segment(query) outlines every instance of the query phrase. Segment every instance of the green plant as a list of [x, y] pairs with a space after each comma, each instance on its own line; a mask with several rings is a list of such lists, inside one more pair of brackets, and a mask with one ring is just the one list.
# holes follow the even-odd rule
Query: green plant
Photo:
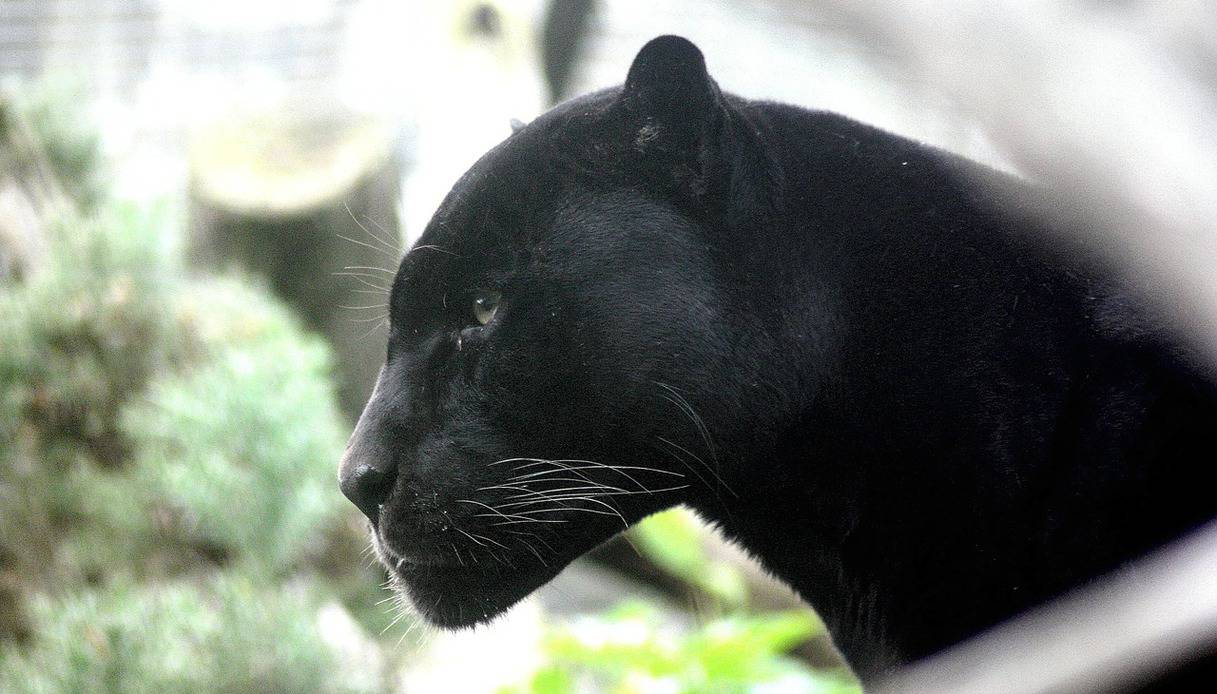
[[193, 542], [221, 550], [225, 556], [270, 572], [289, 573], [318, 543], [324, 526], [335, 522], [343, 500], [333, 492], [333, 467], [342, 450], [343, 431], [328, 373], [328, 351], [318, 338], [304, 336], [282, 309], [261, 293], [235, 282], [212, 282], [188, 287], [175, 304], [179, 326], [189, 326], [208, 356], [197, 367], [157, 380], [121, 414], [122, 431], [131, 442], [137, 474], [149, 493], [167, 502], [175, 527]]
[[677, 508], [651, 516], [630, 531], [633, 545], [657, 566], [712, 600], [712, 613], [721, 615], [696, 627], [667, 622], [657, 608], [631, 602], [605, 614], [585, 616], [571, 623], [552, 626], [543, 643], [543, 664], [526, 683], [504, 688], [501, 694], [571, 694], [593, 691], [615, 694], [761, 694], [860, 694], [861, 688], [846, 668], [817, 671], [787, 654], [796, 647], [825, 634], [824, 624], [809, 610], [762, 613], [748, 613], [748, 587], [740, 570], [728, 561], [714, 558], [707, 547], [709, 531], [689, 509]]
[[[76, 202], [47, 224], [46, 254], [14, 283], [0, 287], [0, 518], [0, 690], [17, 692], [382, 691], [382, 668], [347, 662], [350, 650], [323, 638], [320, 615], [345, 614], [337, 600], [351, 597], [351, 585], [375, 585], [357, 559], [363, 539], [350, 532], [332, 479], [345, 428], [334, 399], [328, 349], [262, 288], [247, 280], [190, 277], [181, 264], [181, 220], [170, 207], [129, 205], [103, 197]], [[60, 175], [88, 165], [84, 144], [61, 143], [62, 162], [49, 152]], [[348, 640], [379, 659], [377, 644], [361, 641], [362, 628], [347, 623]], [[349, 557], [337, 571], [332, 557]]]
[[83, 86], [61, 81], [54, 84], [44, 84], [38, 89], [17, 94], [13, 104], [14, 109], [31, 130], [40, 150], [39, 155], [45, 159], [56, 179], [56, 183], [81, 212], [90, 213], [107, 200], [100, 141], [87, 119], [75, 105], [82, 102]]
[[88, 591], [57, 599], [41, 596], [32, 600], [31, 611], [38, 639], [30, 650], [0, 652], [0, 684], [5, 691], [17, 693], [88, 692], [102, 694], [217, 692], [379, 692], [379, 672], [344, 666], [335, 647], [321, 638], [316, 624], [320, 601], [317, 589], [309, 585], [265, 586], [239, 575], [221, 572], [208, 581], [137, 585], [117, 585], [101, 591]]
[[823, 625], [808, 611], [723, 617], [688, 631], [664, 622], [657, 610], [644, 604], [631, 603], [605, 615], [585, 618], [553, 628], [544, 643], [548, 661], [526, 684], [502, 689], [502, 694], [570, 694], [587, 690], [623, 694], [648, 694], [653, 691], [674, 694], [758, 694], [765, 691], [793, 694], [861, 694], [857, 683], [845, 672], [814, 672], [785, 654], [794, 647], [823, 631]]
[[[174, 269], [157, 234], [158, 216], [116, 205], [93, 219], [65, 218], [55, 224], [45, 264], [23, 282], [0, 290], [0, 505], [0, 552], [5, 556], [4, 569], [15, 581], [49, 590], [82, 583], [102, 569], [87, 564], [73, 548], [106, 546], [110, 565], [126, 568], [145, 534], [136, 531], [142, 514], [136, 498], [120, 489], [130, 449], [116, 421], [124, 404], [169, 366], [174, 340], [172, 321], [164, 306], [174, 284]], [[115, 504], [126, 512], [113, 517], [106, 512]]]
[[685, 508], [678, 507], [652, 515], [634, 527], [630, 532], [635, 546], [649, 559], [662, 569], [713, 598], [721, 608], [730, 611], [744, 609], [748, 600], [748, 587], [739, 570], [728, 562], [712, 559], [706, 549], [705, 529], [692, 512]]

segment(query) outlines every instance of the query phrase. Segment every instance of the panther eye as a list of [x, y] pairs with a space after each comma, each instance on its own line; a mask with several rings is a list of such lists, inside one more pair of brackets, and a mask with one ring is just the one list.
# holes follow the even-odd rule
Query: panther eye
[[483, 326], [487, 324], [492, 320], [496, 313], [501, 299], [501, 293], [496, 291], [483, 290], [477, 292], [474, 296], [472, 308], [473, 316], [478, 323]]

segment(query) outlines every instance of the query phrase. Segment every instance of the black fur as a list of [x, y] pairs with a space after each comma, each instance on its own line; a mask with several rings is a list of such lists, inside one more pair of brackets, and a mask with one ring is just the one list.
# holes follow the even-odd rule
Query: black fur
[[[485, 156], [457, 184], [397, 273], [392, 292], [388, 360], [343, 461], [343, 489], [370, 515], [381, 555], [417, 608], [433, 623], [455, 628], [492, 618], [628, 524], [676, 503], [689, 504], [786, 580], [824, 616], [849, 661], [864, 674], [931, 653], [1144, 553], [1217, 514], [1217, 391], [1110, 271], [1059, 239], [1070, 236], [1029, 214], [1047, 196], [1015, 178], [833, 114], [741, 99], [719, 92], [692, 43], [663, 36], [641, 49], [624, 86], [572, 100], [541, 116]], [[470, 314], [478, 290], [501, 291], [499, 311], [484, 328]]]

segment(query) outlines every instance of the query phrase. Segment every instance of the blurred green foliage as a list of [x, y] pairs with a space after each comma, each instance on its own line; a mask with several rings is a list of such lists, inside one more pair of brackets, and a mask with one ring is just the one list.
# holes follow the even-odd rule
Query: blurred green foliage
[[121, 585], [55, 599], [39, 596], [30, 605], [38, 637], [33, 648], [25, 652], [0, 651], [0, 684], [5, 692], [22, 693], [80, 692], [151, 693], [230, 692], [372, 692], [381, 690], [375, 674], [344, 668], [333, 647], [320, 637], [315, 618], [320, 596], [305, 587], [260, 586], [239, 575], [219, 573], [205, 583], [178, 582], [155, 586]]
[[136, 468], [147, 493], [164, 500], [192, 542], [220, 548], [251, 570], [289, 574], [343, 507], [341, 497], [334, 493], [333, 466], [341, 453], [344, 436], [328, 378], [328, 351], [317, 338], [305, 337], [265, 295], [232, 282], [211, 282], [188, 291], [177, 305], [180, 324], [200, 327], [202, 314], [226, 316], [225, 325], [216, 327], [223, 339], [202, 342], [211, 356], [188, 372], [171, 374], [152, 383], [144, 396], [122, 411], [122, 429], [132, 446]]
[[39, 89], [25, 91], [19, 95], [14, 107], [28, 126], [35, 141], [39, 143], [40, 152], [56, 175], [57, 182], [82, 213], [90, 213], [106, 199], [105, 173], [97, 134], [79, 109], [69, 106], [85, 102], [80, 85], [67, 81], [62, 81], [52, 84], [43, 84]]
[[[0, 289], [0, 500], [6, 512], [0, 517], [0, 547], [7, 572], [48, 589], [78, 585], [106, 570], [81, 557], [91, 547], [106, 548], [103, 562], [128, 568], [144, 534], [129, 526], [144, 515], [135, 484], [122, 485], [130, 448], [117, 423], [121, 407], [140, 393], [157, 373], [168, 369], [175, 351], [170, 312], [164, 308], [174, 282], [153, 235], [154, 225], [127, 210], [114, 209], [101, 218], [60, 220], [48, 242], [49, 258], [23, 282]], [[112, 514], [111, 501], [118, 501], [123, 512]]]
[[812, 672], [804, 664], [784, 654], [824, 630], [821, 622], [809, 611], [782, 612], [757, 615], [742, 614], [718, 618], [688, 632], [665, 622], [657, 609], [642, 603], [629, 603], [608, 614], [581, 619], [551, 629], [543, 646], [549, 660], [524, 686], [504, 688], [501, 694], [570, 694], [587, 690], [615, 694], [649, 694], [656, 691], [673, 694], [748, 694], [766, 692], [788, 694], [860, 694], [861, 689], [847, 672]]
[[527, 682], [505, 687], [498, 694], [579, 694], [586, 691], [621, 694], [861, 694], [861, 686], [847, 669], [815, 670], [788, 654], [797, 647], [826, 632], [823, 624], [811, 609], [763, 613], [748, 612], [749, 587], [738, 566], [713, 557], [707, 546], [707, 529], [688, 508], [675, 508], [651, 516], [628, 531], [635, 547], [656, 565], [711, 600], [709, 612], [720, 615], [692, 627], [677, 624], [653, 605], [629, 601], [612, 611], [550, 626], [542, 643], [543, 662]]
[[630, 531], [635, 545], [645, 556], [661, 568], [711, 597], [721, 609], [736, 610], [746, 607], [749, 595], [747, 585], [739, 570], [728, 562], [711, 559], [705, 545], [705, 530], [692, 512], [682, 508], [676, 508], [649, 516]]
[[[0, 692], [384, 691], [385, 674], [380, 667], [354, 667], [339, 645], [325, 639], [317, 619], [340, 596], [363, 605], [377, 601], [376, 577], [358, 557], [363, 531], [346, 523], [347, 506], [334, 490], [333, 473], [346, 431], [333, 394], [328, 349], [263, 289], [243, 280], [190, 277], [181, 264], [181, 221], [169, 206], [139, 206], [90, 195], [81, 187], [59, 219], [48, 220], [47, 255], [18, 281], [0, 287], [0, 627]], [[84, 185], [92, 156], [55, 123], [42, 122], [46, 137], [66, 139], [46, 148], [60, 178]], [[348, 640], [378, 654], [375, 644], [360, 643], [357, 624]]]
[[157, 217], [117, 207], [98, 218], [63, 223], [54, 235], [47, 264], [23, 283], [0, 292], [0, 383], [4, 384], [0, 492], [6, 511], [0, 524], [0, 542], [14, 563], [58, 586], [99, 573], [110, 574], [120, 558], [126, 574], [163, 573], [166, 552], [197, 551], [283, 573], [291, 569], [343, 507], [340, 496], [331, 493], [333, 462], [341, 451], [344, 426], [336, 408], [328, 373], [328, 351], [318, 338], [305, 335], [286, 312], [263, 292], [232, 280], [185, 280], [161, 240], [173, 232], [157, 225]]

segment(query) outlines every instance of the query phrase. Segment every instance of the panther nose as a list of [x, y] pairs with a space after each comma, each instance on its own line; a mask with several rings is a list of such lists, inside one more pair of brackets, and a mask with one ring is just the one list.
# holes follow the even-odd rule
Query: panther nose
[[349, 448], [340, 468], [339, 484], [342, 492], [373, 524], [377, 523], [380, 507], [391, 492], [395, 477], [395, 471], [382, 471], [368, 463], [355, 460], [348, 462], [348, 458], [354, 450]]
[[383, 366], [371, 396], [352, 433], [339, 466], [339, 485], [342, 492], [375, 525], [378, 521], [380, 508], [392, 491], [397, 474], [397, 468], [392, 450], [385, 442], [384, 407], [380, 398], [384, 376]]

